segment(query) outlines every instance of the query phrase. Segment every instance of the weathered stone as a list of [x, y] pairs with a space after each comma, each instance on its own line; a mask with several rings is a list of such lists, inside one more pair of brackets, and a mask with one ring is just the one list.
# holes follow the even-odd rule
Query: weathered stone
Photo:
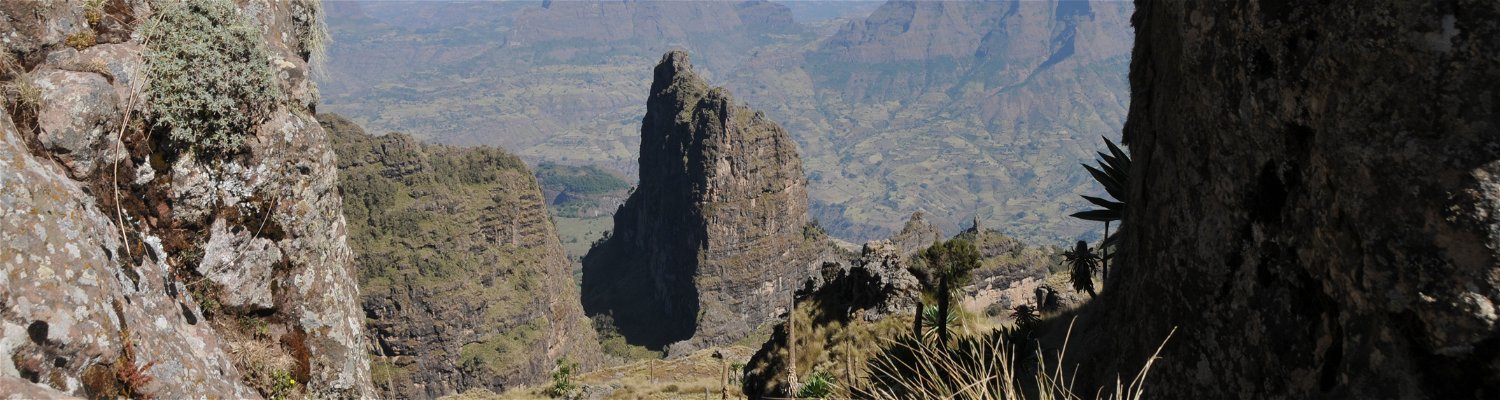
[[[154, 381], [135, 390], [169, 399], [214, 393], [230, 397], [256, 397], [256, 393], [238, 381], [239, 375], [213, 329], [201, 323], [195, 302], [166, 277], [167, 266], [137, 252], [152, 246], [152, 237], [128, 239], [135, 243], [122, 243], [111, 216], [99, 209], [78, 183], [59, 173], [50, 161], [33, 159], [8, 116], [0, 115], [0, 221], [0, 277], [0, 355], [0, 376], [26, 379], [55, 390], [82, 396], [86, 393], [84, 377], [91, 368], [105, 368], [113, 374], [115, 361], [132, 352], [136, 366], [153, 365], [143, 371]], [[130, 252], [144, 261], [135, 265]]]
[[641, 133], [640, 185], [615, 215], [614, 236], [592, 249], [584, 259], [583, 306], [592, 315], [609, 314], [629, 341], [655, 347], [690, 339], [671, 348], [674, 353], [734, 341], [778, 315], [777, 308], [785, 309], [793, 290], [801, 285], [824, 260], [837, 262], [837, 257], [825, 257], [833, 245], [804, 235], [808, 210], [806, 183], [794, 143], [783, 129], [758, 112], [735, 102], [724, 88], [712, 88], [693, 72], [686, 53], [675, 51], [665, 55], [656, 69]]
[[129, 107], [137, 110], [141, 109], [145, 100], [142, 91], [146, 82], [142, 75], [144, 71], [144, 63], [141, 57], [143, 50], [138, 43], [123, 43], [121, 44], [102, 44], [90, 47], [78, 53], [74, 67], [82, 69], [101, 69], [97, 72], [106, 74], [115, 89], [117, 97], [122, 107]]
[[43, 147], [55, 153], [70, 170], [73, 177], [86, 177], [93, 173], [96, 168], [121, 160], [125, 155], [124, 145], [117, 139], [119, 125], [122, 115], [115, 91], [103, 76], [93, 73], [55, 70], [38, 73], [33, 83], [42, 91], [41, 102], [37, 112], [38, 140]]
[[939, 227], [926, 219], [925, 213], [919, 211], [912, 214], [908, 221], [904, 224], [903, 229], [892, 236], [887, 242], [893, 245], [904, 255], [911, 255], [943, 239], [942, 231]]
[[[503, 392], [521, 385], [543, 384], [560, 359], [576, 363], [582, 372], [604, 364], [598, 339], [580, 305], [576, 282], [532, 172], [517, 158], [500, 150], [423, 144], [402, 133], [372, 136], [342, 117], [325, 114], [318, 117], [338, 150], [351, 240], [360, 277], [372, 363], [381, 371], [374, 383], [384, 396], [396, 398], [431, 398], [479, 389]], [[462, 172], [485, 177], [461, 182], [433, 169], [434, 165], [472, 165], [475, 169]], [[423, 224], [435, 228], [389, 228], [390, 222], [420, 214]]]
[[1128, 376], [1176, 328], [1144, 387], [1153, 398], [1493, 398], [1500, 394], [1500, 334], [1493, 309], [1500, 300], [1500, 191], [1494, 176], [1500, 172], [1500, 58], [1500, 3], [1383, 1], [1354, 3], [1256, 1], [1252, 2], [1138, 2], [1137, 40], [1131, 72], [1132, 104], [1124, 134], [1134, 157], [1118, 267], [1096, 304], [1097, 353], [1079, 361], [1092, 369], [1097, 383], [1113, 385], [1116, 371]]
[[243, 228], [233, 233], [229, 232], [223, 219], [215, 219], [209, 231], [209, 238], [203, 249], [204, 253], [203, 259], [197, 268], [197, 272], [225, 289], [219, 300], [223, 306], [241, 308], [250, 311], [266, 310], [274, 307], [272, 296], [273, 268], [284, 261], [282, 254], [273, 241], [264, 238], [254, 237], [253, 227]]
[[[43, 90], [37, 115], [37, 148], [30, 149], [7, 117], [0, 156], [0, 235], [7, 244], [0, 248], [0, 306], [0, 354], [18, 364], [0, 363], [0, 377], [19, 377], [73, 395], [101, 396], [98, 385], [114, 380], [116, 360], [132, 356], [153, 382], [132, 390], [167, 398], [214, 396], [253, 399], [269, 388], [264, 378], [274, 372], [294, 375], [297, 391], [318, 399], [373, 397], [358, 289], [345, 236], [334, 154], [320, 126], [310, 116], [310, 96], [292, 89], [307, 87], [306, 61], [318, 5], [307, 1], [246, 3], [240, 10], [256, 20], [281, 72], [277, 83], [294, 96], [273, 109], [268, 119], [246, 133], [245, 146], [213, 157], [157, 147], [136, 121], [117, 134], [127, 111], [144, 109], [140, 90], [146, 82], [141, 60], [146, 48], [128, 34], [151, 9], [144, 1], [108, 2], [100, 23], [86, 24], [83, 2], [0, 2], [0, 38], [32, 73], [28, 76]], [[101, 43], [79, 51], [59, 49], [65, 37], [87, 30], [98, 31]], [[107, 163], [122, 175], [114, 179], [96, 179]], [[49, 157], [60, 161], [78, 181], [67, 179]], [[240, 321], [250, 321], [262, 327], [247, 332]], [[0, 72], [0, 80], [19, 76]]]

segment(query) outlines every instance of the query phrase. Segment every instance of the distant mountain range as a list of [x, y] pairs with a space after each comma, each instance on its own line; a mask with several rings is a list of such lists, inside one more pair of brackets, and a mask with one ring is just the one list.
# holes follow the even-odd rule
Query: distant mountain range
[[654, 62], [667, 49], [682, 48], [692, 53], [698, 70], [786, 128], [797, 143], [808, 175], [812, 214], [835, 236], [856, 241], [888, 236], [914, 211], [923, 210], [944, 230], [957, 233], [977, 214], [987, 225], [1036, 242], [1097, 236], [1096, 227], [1065, 216], [1088, 205], [1075, 195], [1098, 192], [1078, 163], [1088, 161], [1102, 136], [1117, 137], [1129, 101], [1126, 80], [1132, 38], [1129, 3], [1068, 1], [828, 3], [727, 2], [557, 2], [519, 3], [330, 3], [328, 21], [334, 37], [327, 76], [321, 79], [322, 111], [338, 112], [375, 131], [417, 132], [424, 140], [461, 145], [484, 144], [507, 147], [531, 163], [593, 164], [635, 177], [640, 125]]

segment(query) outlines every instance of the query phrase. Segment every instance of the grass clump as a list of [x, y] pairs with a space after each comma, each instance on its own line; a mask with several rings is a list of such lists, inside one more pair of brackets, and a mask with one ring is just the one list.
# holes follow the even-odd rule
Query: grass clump
[[96, 25], [101, 22], [105, 14], [105, 6], [106, 0], [86, 0], [84, 6], [85, 17], [90, 25]]
[[96, 33], [90, 30], [86, 30], [68, 36], [65, 40], [65, 44], [78, 50], [82, 50], [97, 44], [97, 37]]
[[1018, 353], [1016, 344], [999, 331], [986, 335], [964, 336], [949, 345], [906, 336], [892, 340], [868, 365], [871, 379], [855, 389], [856, 397], [875, 399], [902, 399], [915, 398], [988, 400], [1055, 399], [1071, 400], [1088, 398], [1131, 400], [1144, 398], [1144, 381], [1161, 350], [1148, 359], [1137, 375], [1127, 384], [1117, 380], [1113, 388], [1101, 388], [1100, 393], [1082, 394], [1074, 392], [1072, 377], [1063, 367], [1067, 344], [1065, 339], [1062, 348], [1054, 354], [1044, 354], [1039, 348], [1034, 355], [1026, 356]]
[[148, 49], [146, 60], [147, 77], [150, 83], [145, 92], [150, 101], [149, 111], [156, 127], [165, 130], [177, 147], [209, 151], [232, 151], [242, 144], [244, 136], [267, 117], [282, 94], [277, 84], [259, 31], [247, 17], [239, 13], [232, 2], [199, 0], [173, 4], [163, 8], [148, 21], [145, 32]]
[[28, 112], [34, 114], [40, 107], [42, 96], [41, 88], [35, 83], [35, 79], [28, 73], [23, 73], [13, 80], [4, 84], [5, 94], [10, 107], [14, 111]]

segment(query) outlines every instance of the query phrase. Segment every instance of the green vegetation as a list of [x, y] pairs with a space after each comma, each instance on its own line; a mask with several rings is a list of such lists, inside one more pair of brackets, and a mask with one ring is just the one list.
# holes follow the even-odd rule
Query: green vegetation
[[[507, 385], [547, 378], [541, 355], [551, 335], [571, 323], [566, 332], [584, 332], [581, 310], [571, 316], [554, 314], [550, 302], [574, 297], [566, 277], [570, 267], [552, 236], [553, 227], [535, 179], [519, 158], [496, 148], [461, 148], [424, 144], [402, 134], [368, 136], [358, 127], [334, 115], [319, 115], [339, 157], [339, 182], [343, 197], [349, 244], [353, 250], [363, 301], [425, 310], [420, 316], [376, 312], [366, 321], [394, 338], [428, 334], [423, 325], [441, 323], [451, 327], [414, 344], [420, 353], [408, 356], [457, 365], [461, 374], [497, 379]], [[426, 371], [375, 362], [374, 382], [394, 394], [429, 376]], [[599, 356], [574, 354], [571, 348], [562, 355], [587, 365]], [[453, 354], [440, 352], [449, 346], [460, 348]]]
[[545, 322], [538, 319], [513, 327], [508, 327], [502, 332], [497, 333], [480, 342], [466, 344], [462, 346], [457, 362], [467, 368], [481, 369], [496, 376], [509, 376], [519, 373], [525, 364], [532, 349], [542, 338], [542, 326]]
[[939, 331], [947, 331], [956, 330], [960, 324], [958, 313], [954, 313], [942, 314], [938, 306], [928, 306], [921, 312], [923, 327], [921, 334], [922, 340], [935, 341], [939, 340]]
[[[937, 301], [934, 321], [946, 321], [950, 319], [953, 292], [963, 286], [970, 277], [969, 273], [980, 266], [980, 253], [971, 240], [961, 239], [953, 239], [936, 243], [921, 252], [917, 258], [920, 262], [908, 269], [922, 282], [924, 289]], [[937, 326], [938, 339], [940, 343], [946, 343], [950, 337], [948, 324], [944, 323]], [[914, 335], [922, 335], [922, 324], [917, 323]], [[920, 307], [917, 312], [922, 313]]]
[[826, 398], [832, 395], [835, 388], [833, 376], [828, 372], [819, 370], [812, 373], [805, 380], [805, 382], [797, 392], [797, 397], [802, 398], [814, 398], [819, 399]]
[[549, 199], [549, 207], [555, 215], [561, 218], [577, 218], [584, 219], [609, 217], [628, 195], [629, 184], [623, 179], [594, 165], [573, 166], [544, 162], [536, 168], [536, 177], [544, 192]]
[[155, 126], [165, 130], [177, 147], [213, 152], [228, 152], [238, 148], [247, 134], [265, 120], [282, 95], [273, 73], [269, 56], [259, 29], [229, 1], [198, 1], [165, 3], [146, 24], [144, 42], [148, 47], [145, 63], [150, 116]]
[[551, 378], [551, 385], [547, 390], [548, 395], [555, 398], [560, 397], [570, 397], [578, 389], [578, 385], [573, 381], [573, 372], [577, 367], [576, 363], [572, 363], [565, 358], [558, 361], [556, 369], [553, 372]]
[[557, 188], [573, 194], [583, 195], [596, 194], [628, 189], [629, 184], [621, 178], [594, 165], [578, 166], [570, 166], [547, 162], [542, 162], [536, 169], [536, 176], [539, 183], [545, 188]]

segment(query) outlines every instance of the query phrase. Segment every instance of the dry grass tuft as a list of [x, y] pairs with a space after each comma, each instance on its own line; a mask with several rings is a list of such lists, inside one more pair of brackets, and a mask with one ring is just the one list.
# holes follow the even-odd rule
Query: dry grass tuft
[[3, 86], [5, 97], [10, 108], [14, 111], [20, 111], [34, 113], [38, 110], [42, 101], [42, 89], [35, 83], [35, 79], [28, 73], [24, 73], [19, 75], [14, 79]]
[[[1046, 355], [1038, 349], [1033, 357], [1018, 358], [1013, 346], [996, 336], [986, 337], [968, 337], [948, 348], [928, 341], [896, 340], [870, 364], [872, 375], [883, 378], [872, 381], [868, 386], [856, 389], [856, 397], [879, 399], [909, 399], [1020, 400], [1029, 399], [1052, 400], [1079, 400], [1084, 398], [1073, 391], [1074, 382], [1062, 368], [1067, 344], [1057, 351], [1054, 367], [1049, 370], [1043, 361]], [[1137, 375], [1127, 384], [1118, 380], [1112, 391], [1094, 395], [1099, 399], [1137, 400], [1144, 398], [1144, 381], [1161, 350], [1160, 346]], [[1019, 379], [1024, 370], [1035, 370], [1031, 380]]]

